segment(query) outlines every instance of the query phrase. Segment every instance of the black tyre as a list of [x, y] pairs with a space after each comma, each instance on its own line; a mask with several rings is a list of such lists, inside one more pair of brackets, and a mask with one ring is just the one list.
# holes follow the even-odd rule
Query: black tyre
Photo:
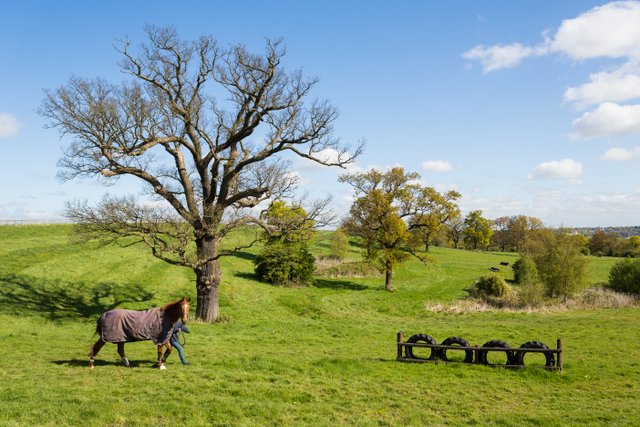
[[[452, 346], [458, 345], [462, 347], [468, 347], [469, 345], [467, 341], [463, 338], [459, 337], [449, 337], [443, 341], [441, 345]], [[463, 363], [473, 363], [473, 350], [467, 349], [465, 352], [465, 358]], [[449, 360], [446, 355], [447, 349], [440, 349], [439, 357], [445, 361]]]
[[[509, 345], [505, 342], [500, 340], [492, 340], [486, 343], [481, 347], [494, 348], [499, 348], [510, 349]], [[489, 351], [485, 350], [479, 350], [478, 353], [479, 362], [486, 365], [489, 364], [488, 359], [488, 355]], [[513, 351], [504, 350], [507, 357], [506, 365], [513, 365], [515, 362], [515, 356]]]
[[[520, 348], [539, 349], [549, 349], [544, 343], [536, 341], [531, 341], [521, 345]], [[555, 358], [553, 353], [543, 353], [545, 357], [545, 367], [556, 367]], [[516, 352], [515, 364], [524, 366], [524, 357], [527, 352]]]
[[[433, 345], [437, 345], [435, 339], [428, 335], [424, 334], [417, 334], [410, 337], [406, 342], [409, 343], [416, 343], [423, 342], [427, 344]], [[414, 347], [408, 346], [405, 349], [406, 357], [408, 358], [426, 360], [436, 360], [438, 356], [438, 352], [436, 348], [431, 348], [430, 356], [428, 358], [420, 357], [415, 356], [413, 351]]]

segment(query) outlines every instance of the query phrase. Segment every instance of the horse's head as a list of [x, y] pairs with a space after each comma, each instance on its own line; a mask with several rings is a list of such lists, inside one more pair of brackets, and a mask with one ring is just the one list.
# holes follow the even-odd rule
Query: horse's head
[[190, 307], [190, 299], [191, 298], [187, 299], [183, 297], [179, 302], [180, 310], [181, 315], [180, 316], [183, 324], [187, 324], [189, 315]]

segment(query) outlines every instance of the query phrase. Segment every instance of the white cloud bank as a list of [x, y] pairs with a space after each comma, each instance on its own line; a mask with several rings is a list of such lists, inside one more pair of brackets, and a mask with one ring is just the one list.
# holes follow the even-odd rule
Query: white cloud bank
[[21, 125], [17, 118], [11, 114], [4, 112], [0, 113], [0, 138], [4, 137], [8, 137], [15, 136], [21, 128]]
[[564, 159], [559, 161], [550, 161], [539, 164], [528, 177], [530, 179], [575, 179], [582, 175], [582, 164], [572, 159]]
[[589, 82], [579, 86], [567, 88], [563, 96], [564, 100], [575, 104], [577, 108], [582, 109], [596, 105], [595, 109], [574, 120], [573, 124], [574, 130], [570, 135], [573, 139], [590, 139], [612, 137], [640, 133], [640, 105], [620, 105], [640, 97], [640, 1], [616, 1], [591, 9], [574, 18], [565, 20], [561, 23], [555, 33], [547, 31], [543, 35], [543, 41], [535, 46], [528, 46], [517, 43], [489, 46], [479, 45], [461, 54], [466, 59], [479, 61], [484, 73], [515, 67], [528, 57], [539, 56], [558, 53], [578, 61], [600, 58], [625, 59], [624, 64], [613, 69], [591, 74]]
[[449, 161], [443, 160], [429, 160], [422, 164], [423, 169], [434, 172], [448, 172], [453, 170], [453, 167]]

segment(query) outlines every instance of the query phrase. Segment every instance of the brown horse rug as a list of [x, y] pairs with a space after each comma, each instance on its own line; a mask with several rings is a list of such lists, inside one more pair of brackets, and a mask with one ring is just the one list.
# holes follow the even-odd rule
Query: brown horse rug
[[153, 308], [143, 311], [116, 309], [105, 312], [99, 319], [98, 326], [101, 336], [104, 341], [113, 343], [146, 340], [151, 340], [157, 345], [165, 344], [169, 341], [173, 324], [169, 318], [161, 308]]

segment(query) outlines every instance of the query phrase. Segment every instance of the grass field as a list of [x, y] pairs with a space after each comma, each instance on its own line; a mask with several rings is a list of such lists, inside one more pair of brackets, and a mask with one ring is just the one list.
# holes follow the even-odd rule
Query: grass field
[[[461, 425], [540, 426], [569, 425], [637, 425], [640, 414], [640, 308], [629, 308], [530, 313], [496, 311], [460, 314], [436, 313], [424, 308], [433, 302], [449, 303], [461, 298], [473, 279], [503, 261], [512, 263], [516, 258], [514, 254], [480, 253], [433, 248], [434, 264], [409, 263], [395, 274], [396, 293], [382, 291], [382, 278], [344, 279], [319, 278], [314, 288], [277, 288], [253, 280], [250, 252], [224, 259], [221, 310], [227, 321], [213, 325], [191, 322], [185, 353], [191, 365], [182, 367], [176, 354], [169, 359], [167, 371], [154, 369], [155, 347], [149, 342], [127, 344], [126, 350], [134, 368], [122, 367], [114, 345], [108, 344], [99, 354], [95, 370], [88, 370], [86, 354], [94, 339], [95, 319], [104, 311], [115, 306], [140, 309], [162, 304], [184, 295], [194, 297], [193, 272], [157, 261], [139, 247], [120, 248], [70, 244], [68, 226], [0, 227], [0, 426], [47, 425], [131, 426], [148, 425]], [[560, 336], [565, 343], [565, 370], [563, 374], [530, 368], [516, 371], [458, 364], [404, 364], [395, 361], [395, 334], [401, 329], [405, 334], [428, 333], [440, 341], [450, 336], [462, 336], [475, 345], [499, 338], [516, 347], [529, 340], [539, 340], [552, 347]], [[592, 283], [605, 282], [613, 259], [592, 258]], [[527, 364], [544, 365], [543, 356], [529, 354]], [[322, 240], [313, 248], [317, 255], [328, 249]]]

